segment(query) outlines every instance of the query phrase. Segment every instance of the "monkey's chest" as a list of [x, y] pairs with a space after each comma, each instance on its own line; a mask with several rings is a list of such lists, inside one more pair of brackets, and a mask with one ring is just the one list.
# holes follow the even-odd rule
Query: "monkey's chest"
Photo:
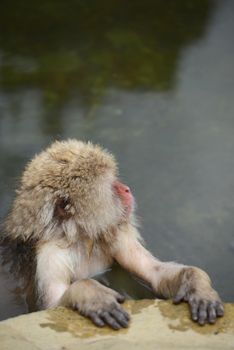
[[69, 253], [72, 267], [72, 280], [77, 280], [86, 278], [90, 278], [96, 275], [101, 273], [111, 266], [113, 259], [104, 252], [98, 247], [93, 247], [91, 251], [85, 246], [80, 246], [76, 248], [75, 247], [71, 250], [70, 255]]

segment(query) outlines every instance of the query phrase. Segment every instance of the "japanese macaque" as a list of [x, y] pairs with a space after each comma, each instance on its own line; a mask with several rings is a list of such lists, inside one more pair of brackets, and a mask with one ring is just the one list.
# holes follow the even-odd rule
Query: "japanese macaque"
[[96, 145], [75, 140], [61, 142], [55, 142], [49, 148], [37, 155], [26, 167], [10, 213], [6, 220], [3, 242], [5, 263], [11, 263], [11, 270], [23, 278], [29, 302], [33, 291], [37, 309], [42, 309], [60, 306], [70, 307], [92, 320], [94, 324], [101, 327], [107, 324], [115, 330], [129, 325], [129, 316], [120, 304], [125, 300], [122, 295], [96, 281], [93, 277], [108, 268], [115, 261], [150, 286], [157, 297], [172, 298], [175, 304], [185, 300], [189, 305], [192, 319], [201, 325], [215, 322], [218, 316], [222, 316], [224, 312], [222, 303], [217, 293], [212, 287], [208, 276], [202, 269], [170, 262], [161, 262], [142, 246], [140, 234], [136, 226], [134, 215], [134, 199], [129, 187], [119, 181], [116, 161], [110, 153]]

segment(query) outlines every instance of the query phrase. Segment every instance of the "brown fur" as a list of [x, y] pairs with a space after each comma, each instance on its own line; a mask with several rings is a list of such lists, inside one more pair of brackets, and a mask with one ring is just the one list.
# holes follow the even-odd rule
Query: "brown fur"
[[[112, 188], [118, 174], [116, 161], [112, 155], [98, 146], [74, 140], [55, 142], [50, 147], [33, 158], [26, 167], [10, 213], [7, 218], [2, 242], [4, 247], [4, 262], [11, 264], [12, 271], [19, 276], [24, 277], [25, 287], [31, 299], [33, 289], [38, 309], [61, 305], [77, 308], [80, 313], [88, 317], [98, 326], [107, 324], [116, 329], [127, 326], [129, 317], [119, 304], [124, 299], [117, 293], [90, 278], [111, 265], [114, 260], [151, 286], [155, 293], [165, 298], [174, 297], [176, 301], [187, 300], [191, 307], [193, 319], [202, 324], [206, 321], [212, 322], [224, 312], [218, 294], [212, 288], [207, 274], [202, 270], [173, 263], [163, 263], [152, 256], [140, 243], [141, 238], [135, 224], [134, 211], [128, 212], [124, 206], [124, 201]], [[206, 308], [199, 314], [199, 305], [206, 303]], [[215, 305], [209, 312], [209, 304]]]

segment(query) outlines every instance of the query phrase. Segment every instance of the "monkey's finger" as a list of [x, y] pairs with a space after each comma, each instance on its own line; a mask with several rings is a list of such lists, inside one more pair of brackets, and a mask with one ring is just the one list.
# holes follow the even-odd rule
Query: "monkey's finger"
[[123, 313], [127, 321], [131, 320], [130, 319], [130, 315], [127, 313], [129, 312], [127, 312], [121, 307], [117, 305], [116, 308], [116, 309], [122, 313], [122, 315]]
[[128, 311], [126, 311], [121, 307], [117, 307], [117, 311], [118, 309], [123, 315], [124, 313], [124, 316], [128, 322], [130, 319], [130, 315], [126, 312]]
[[121, 311], [117, 309], [113, 309], [111, 312], [111, 314], [117, 321], [122, 327], [126, 328], [128, 327], [128, 323], [129, 319], [126, 318], [125, 313], [122, 312], [122, 309]]
[[117, 292], [116, 291], [116, 296], [115, 294], [116, 299], [119, 303], [123, 303], [125, 300], [125, 296]]
[[193, 321], [197, 321], [198, 319], [198, 305], [197, 301], [193, 300], [189, 300], [190, 309], [191, 315]]
[[215, 323], [217, 315], [216, 314], [215, 304], [214, 303], [210, 303], [208, 306], [207, 313], [208, 311], [208, 320], [210, 324], [211, 322], [211, 324]]
[[90, 312], [87, 316], [92, 320], [95, 325], [99, 327], [103, 327], [105, 324], [101, 318], [100, 318], [96, 312]]
[[130, 319], [130, 315], [127, 313], [129, 312], [127, 312], [123, 309], [121, 309], [121, 311], [124, 315], [128, 322]]
[[198, 321], [199, 325], [204, 325], [207, 319], [207, 303], [205, 301], [201, 301], [199, 305], [198, 316]]
[[218, 301], [216, 304], [216, 310], [217, 316], [221, 317], [222, 316], [224, 315], [224, 307], [222, 303], [223, 302]]
[[106, 311], [105, 311], [101, 313], [100, 316], [104, 321], [105, 323], [114, 329], [117, 330], [121, 328], [121, 325]]

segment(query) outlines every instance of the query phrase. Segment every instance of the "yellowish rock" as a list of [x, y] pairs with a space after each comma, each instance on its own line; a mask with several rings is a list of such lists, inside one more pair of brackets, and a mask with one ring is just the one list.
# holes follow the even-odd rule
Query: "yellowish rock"
[[183, 304], [176, 306], [169, 301], [162, 301], [143, 300], [139, 301], [129, 301], [124, 304], [125, 309], [131, 314], [131, 322], [129, 328], [116, 331], [109, 329], [108, 327], [100, 328], [95, 327], [90, 321], [78, 315], [78, 313], [68, 309], [62, 308], [58, 308], [24, 315], [4, 321], [0, 322], [0, 350], [37, 350], [41, 349], [46, 350], [78, 350], [89, 349], [112, 350], [151, 349], [155, 350], [160, 349], [200, 349], [198, 350], [207, 349], [217, 350], [234, 349], [234, 304], [225, 304], [225, 316], [219, 319], [215, 325], [206, 325], [202, 327], [191, 321], [189, 317], [189, 313], [187, 305]]

